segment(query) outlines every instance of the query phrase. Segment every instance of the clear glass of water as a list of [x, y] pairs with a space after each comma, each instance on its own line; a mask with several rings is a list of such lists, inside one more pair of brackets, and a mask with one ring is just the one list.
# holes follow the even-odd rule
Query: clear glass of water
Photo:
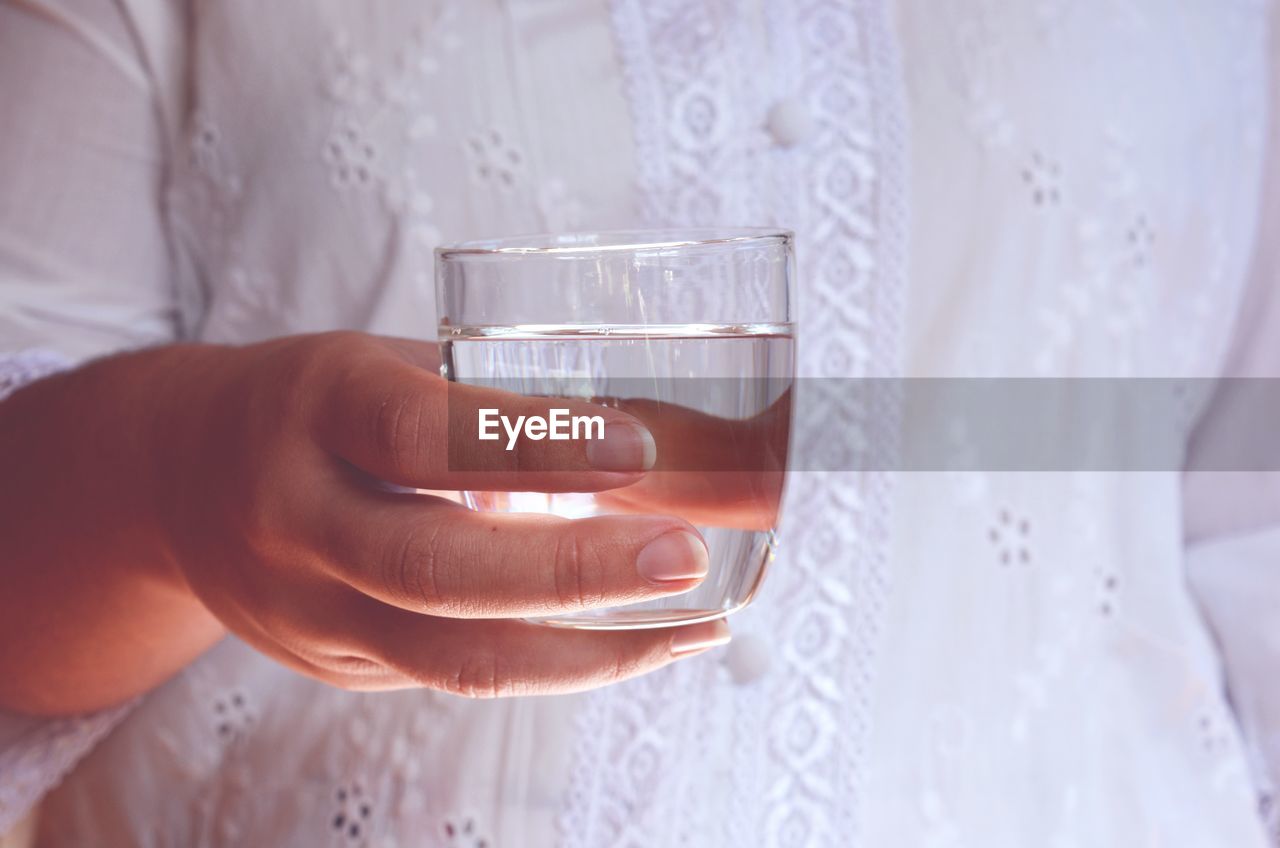
[[620, 409], [644, 422], [656, 439], [657, 465], [638, 484], [601, 493], [464, 492], [466, 504], [481, 511], [550, 513], [570, 519], [609, 514], [660, 514], [684, 517], [696, 526], [708, 544], [711, 571], [699, 587], [681, 595], [603, 610], [536, 619], [552, 626], [605, 629], [672, 626], [719, 618], [748, 605], [774, 555], [791, 428], [791, 397], [795, 371], [794, 252], [792, 233], [765, 229], [679, 229], [528, 236], [463, 243], [436, 251], [436, 291], [444, 376], [451, 381], [498, 388], [531, 396], [583, 400]]

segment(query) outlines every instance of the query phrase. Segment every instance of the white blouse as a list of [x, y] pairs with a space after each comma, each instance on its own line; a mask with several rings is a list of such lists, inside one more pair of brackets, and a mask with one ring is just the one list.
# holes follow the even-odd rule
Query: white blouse
[[[0, 352], [0, 391], [66, 362], [179, 338], [234, 343], [337, 327], [433, 338], [432, 248], [442, 242], [523, 232], [652, 224], [780, 224], [796, 228], [801, 249], [801, 372], [807, 376], [1212, 376], [1225, 371], [1274, 374], [1280, 334], [1272, 239], [1280, 179], [1267, 170], [1271, 3], [1259, 0], [996, 3], [992, 0], [435, 0], [265, 4], [248, 0], [0, 0]], [[49, 845], [539, 846], [549, 845], [1264, 846], [1270, 762], [1280, 766], [1279, 586], [1280, 502], [1168, 473], [807, 473], [790, 490], [782, 553], [757, 604], [733, 619], [735, 642], [716, 654], [586, 696], [473, 702], [425, 691], [361, 694], [337, 691], [282, 668], [232, 637], [135, 705], [73, 722], [0, 718], [0, 833], [70, 770], [40, 809]], [[891, 416], [859, 422], [872, 439], [890, 439]], [[1065, 408], [1064, 427], [1097, 413]]]

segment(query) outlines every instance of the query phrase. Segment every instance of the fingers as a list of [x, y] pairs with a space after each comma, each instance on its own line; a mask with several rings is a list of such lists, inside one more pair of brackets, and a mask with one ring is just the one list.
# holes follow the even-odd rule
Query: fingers
[[400, 485], [421, 488], [505, 491], [590, 492], [632, 484], [655, 462], [654, 442], [645, 427], [625, 413], [580, 401], [528, 397], [480, 387], [451, 384], [410, 360], [395, 347], [386, 347], [381, 355], [365, 355], [349, 363], [315, 412], [317, 438], [325, 449], [378, 478]]
[[596, 495], [597, 504], [610, 512], [617, 513], [678, 515], [699, 526], [765, 531], [777, 526], [785, 475], [773, 472], [727, 472], [661, 471], [651, 473], [637, 484]]
[[655, 440], [658, 456], [656, 471], [700, 471], [724, 473], [783, 472], [787, 466], [791, 412], [791, 393], [788, 389], [775, 402], [754, 417], [740, 419], [720, 417], [677, 404], [639, 398], [622, 399], [615, 404], [619, 409], [633, 416], [649, 430]]
[[682, 519], [652, 516], [608, 516], [570, 521], [550, 515], [481, 513], [427, 496], [348, 490], [324, 507], [328, 510], [309, 532], [320, 536], [313, 542], [338, 577], [368, 595], [406, 610], [453, 618], [506, 618], [546, 615], [614, 606], [678, 594], [694, 588], [708, 572], [707, 548], [695, 529]]
[[607, 632], [560, 629], [517, 621], [480, 622], [429, 618], [396, 611], [392, 615], [372, 608], [367, 613], [377, 625], [366, 629], [365, 648], [381, 662], [421, 685], [463, 696], [485, 698], [525, 695], [564, 694], [598, 687], [647, 673], [679, 659], [693, 656], [729, 641], [729, 629], [723, 619], [675, 628]]
[[336, 582], [323, 581], [298, 588], [306, 613], [286, 620], [252, 615], [237, 623], [236, 632], [252, 645], [301, 672], [335, 686], [366, 691], [422, 686], [463, 696], [488, 698], [520, 695], [569, 693], [605, 685], [652, 671], [674, 661], [698, 655], [729, 640], [729, 629], [723, 620], [669, 628], [611, 632], [563, 629], [511, 620], [482, 621], [442, 618], [419, 614], [389, 606]]
[[598, 501], [608, 509], [624, 512], [677, 514], [698, 525], [763, 530], [776, 526], [785, 481], [790, 417], [790, 394], [789, 390], [759, 415], [745, 419], [722, 418], [675, 404], [661, 404], [651, 400], [629, 399], [620, 402], [620, 408], [642, 421], [656, 439], [659, 460], [653, 471], [631, 486], [602, 493]]

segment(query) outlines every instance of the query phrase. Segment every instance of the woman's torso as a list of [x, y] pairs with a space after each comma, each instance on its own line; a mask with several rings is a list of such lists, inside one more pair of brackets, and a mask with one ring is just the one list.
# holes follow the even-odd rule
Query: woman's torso
[[[807, 377], [909, 376], [1164, 376], [1214, 373], [1223, 354], [1250, 249], [1260, 148], [1264, 6], [1251, 2], [1028, 4], [902, 2], [884, 19], [867, 3], [652, 3], [593, 0], [341, 4], [335, 0], [278, 8], [237, 1], [193, 3], [179, 82], [164, 101], [173, 144], [167, 201], [188, 327], [203, 340], [237, 342], [342, 326], [430, 339], [435, 333], [431, 248], [442, 242], [520, 232], [649, 224], [777, 223], [799, 230], [802, 369]], [[854, 793], [868, 845], [1261, 845], [1244, 756], [1220, 691], [1214, 654], [1182, 584], [1180, 504], [1176, 474], [899, 474], [886, 539], [874, 541], [877, 482], [852, 474], [815, 474], [793, 488], [785, 548], [757, 605], [734, 621], [738, 643], [769, 656], [765, 676], [749, 680], [740, 651], [600, 697], [472, 703], [425, 692], [367, 695], [336, 692], [284, 670], [231, 639], [151, 696], [46, 805], [53, 844], [509, 845], [667, 843], [842, 844]], [[895, 150], [883, 102], [894, 74], [876, 26], [897, 25], [911, 141]], [[706, 715], [648, 712], [661, 698], [692, 703]], [[910, 276], [895, 277], [895, 251], [910, 243]], [[905, 307], [896, 353], [875, 352], [894, 341], [895, 301]], [[603, 748], [582, 747], [581, 733], [599, 734]], [[878, 543], [882, 572], [862, 561]], [[910, 164], [910, 196], [894, 174]]]

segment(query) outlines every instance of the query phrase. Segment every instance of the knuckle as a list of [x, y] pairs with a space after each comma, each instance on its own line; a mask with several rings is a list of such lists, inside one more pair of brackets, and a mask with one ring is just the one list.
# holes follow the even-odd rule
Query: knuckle
[[409, 380], [405, 386], [380, 392], [370, 386], [384, 386], [387, 361], [394, 355], [381, 340], [358, 332], [335, 331], [296, 338], [281, 359], [284, 371], [274, 382], [280, 384], [282, 394], [297, 397], [293, 405], [308, 411], [313, 428], [345, 443], [359, 442], [361, 454], [368, 453], [396, 473], [409, 474], [420, 468], [434, 424], [431, 414], [435, 397], [429, 384], [423, 386]]
[[502, 696], [508, 687], [503, 678], [500, 659], [497, 654], [490, 651], [477, 651], [467, 655], [447, 681], [445, 689], [452, 694], [473, 699], [494, 699]]
[[442, 523], [434, 522], [428, 525], [416, 527], [405, 533], [394, 556], [389, 561], [390, 572], [386, 580], [392, 591], [397, 593], [410, 604], [418, 605], [427, 610], [437, 610], [445, 605], [444, 580], [441, 573], [447, 558], [442, 550]]
[[389, 395], [382, 398], [373, 411], [372, 438], [375, 449], [388, 463], [392, 468], [403, 471], [415, 468], [419, 465], [426, 425], [424, 418], [425, 404], [420, 396], [416, 394]]
[[391, 676], [386, 666], [378, 661], [358, 655], [340, 655], [327, 658], [322, 668], [325, 675], [330, 679], [331, 685], [350, 691], [375, 691], [386, 688], [386, 682]]
[[637, 665], [635, 661], [625, 656], [622, 652], [614, 653], [612, 661], [606, 668], [604, 678], [607, 686], [627, 679], [635, 675], [637, 671]]
[[[664, 663], [656, 656], [652, 647], [645, 649], [631, 647], [620, 648], [610, 653], [607, 658], [601, 661], [594, 676], [594, 684], [599, 685], [610, 685], [634, 678], [654, 670]], [[661, 654], [666, 655], [665, 649]]]
[[318, 386], [324, 386], [334, 381], [334, 374], [341, 374], [340, 368], [347, 360], [340, 353], [347, 345], [335, 343], [334, 334], [326, 333], [290, 339], [275, 347], [275, 373], [269, 382], [279, 401], [290, 407], [300, 407], [306, 405]]
[[372, 436], [376, 450], [395, 468], [403, 468], [412, 462], [421, 426], [421, 419], [412, 408], [412, 403], [407, 396], [388, 395], [381, 397], [373, 413]]
[[345, 652], [330, 654], [324, 658], [325, 665], [330, 670], [348, 677], [368, 677], [385, 672], [385, 667], [383, 663], [370, 657], [355, 653]]
[[562, 609], [583, 609], [600, 605], [604, 600], [605, 594], [602, 577], [603, 570], [599, 555], [591, 545], [587, 544], [579, 533], [573, 530], [565, 530], [558, 536], [555, 554], [551, 562], [552, 584], [557, 602]]

